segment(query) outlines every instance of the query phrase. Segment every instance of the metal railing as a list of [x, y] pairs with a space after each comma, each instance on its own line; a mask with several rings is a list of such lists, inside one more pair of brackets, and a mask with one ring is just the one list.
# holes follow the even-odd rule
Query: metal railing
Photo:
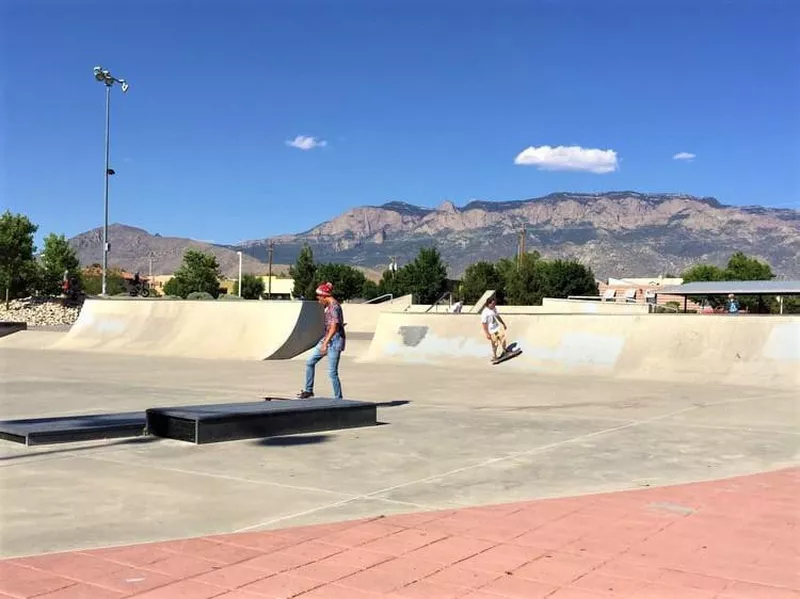
[[376, 303], [380, 300], [385, 299], [383, 298], [388, 298], [391, 302], [394, 298], [392, 293], [387, 293], [372, 299], [365, 302], [364, 301], [365, 304]]
[[566, 298], [569, 300], [585, 300], [602, 301], [604, 297], [599, 295], [595, 296], [572, 295], [571, 295]]
[[[438, 299], [425, 310], [425, 314], [429, 312], [436, 307], [438, 312], [438, 306], [442, 304], [443, 300], [447, 298], [452, 298], [452, 292], [446, 292], [441, 295]], [[448, 305], [449, 307], [449, 302]]]

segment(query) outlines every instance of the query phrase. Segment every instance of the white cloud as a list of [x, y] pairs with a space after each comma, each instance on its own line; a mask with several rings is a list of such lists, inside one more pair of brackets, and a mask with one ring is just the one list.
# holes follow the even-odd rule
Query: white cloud
[[531, 166], [537, 166], [540, 170], [559, 171], [585, 171], [600, 174], [615, 172], [618, 168], [617, 153], [613, 150], [605, 150], [585, 148], [578, 146], [563, 146], [553, 147], [545, 145], [537, 147], [528, 147], [517, 155], [514, 162], [518, 165]]
[[318, 139], [312, 136], [297, 135], [294, 140], [286, 140], [286, 145], [303, 150], [310, 150], [319, 147], [324, 147], [327, 145], [327, 141]]
[[691, 160], [695, 158], [696, 156], [695, 154], [687, 152], [679, 152], [673, 156], [673, 160]]

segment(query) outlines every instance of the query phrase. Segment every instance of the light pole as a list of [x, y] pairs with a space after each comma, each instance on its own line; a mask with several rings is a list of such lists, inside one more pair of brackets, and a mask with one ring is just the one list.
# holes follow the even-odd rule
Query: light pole
[[100, 66], [94, 66], [94, 75], [96, 80], [105, 84], [106, 88], [106, 92], [105, 107], [106, 111], [105, 132], [105, 164], [104, 215], [103, 242], [102, 284], [101, 295], [107, 296], [107, 275], [109, 246], [108, 237], [108, 206], [109, 176], [114, 172], [109, 168], [110, 145], [110, 100], [111, 88], [115, 82], [120, 83], [123, 94], [128, 91], [129, 85], [126, 80], [114, 78], [107, 69], [104, 69]]
[[237, 251], [239, 259], [238, 276], [238, 294], [240, 298], [242, 294], [242, 251]]
[[268, 299], [272, 300], [271, 299], [272, 277], [273, 256], [274, 248], [274, 241], [270, 240], [268, 245], [269, 253], [269, 261], [268, 284]]

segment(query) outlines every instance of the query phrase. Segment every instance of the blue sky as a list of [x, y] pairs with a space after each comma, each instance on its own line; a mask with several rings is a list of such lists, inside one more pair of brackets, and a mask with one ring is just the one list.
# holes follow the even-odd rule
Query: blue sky
[[[448, 198], [460, 206], [472, 199], [513, 200], [563, 191], [633, 190], [711, 195], [726, 203], [799, 208], [800, 3], [795, 0], [650, 0], [495, 0], [480, 2], [441, 0], [273, 0], [177, 1], [2, 0], [2, 122], [2, 206], [26, 214], [41, 226], [39, 238], [52, 231], [73, 235], [102, 224], [104, 91], [91, 72], [98, 63], [131, 83], [126, 96], [116, 87], [112, 99], [112, 178], [110, 219], [168, 235], [227, 242], [301, 231], [355, 206], [397, 200], [433, 207]], [[303, 135], [325, 144], [304, 150], [286, 143]], [[688, 160], [673, 159], [679, 152], [696, 156]]]

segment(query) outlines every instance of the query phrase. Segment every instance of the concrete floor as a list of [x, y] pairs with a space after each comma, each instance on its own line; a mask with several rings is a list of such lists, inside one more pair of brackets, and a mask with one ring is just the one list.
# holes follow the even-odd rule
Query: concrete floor
[[[800, 435], [800, 399], [795, 393], [739, 387], [650, 384], [581, 378], [536, 378], [487, 364], [484, 370], [466, 371], [427, 367], [357, 364], [345, 358], [340, 366], [346, 396], [356, 399], [410, 402], [378, 409], [382, 426], [310, 435], [197, 446], [175, 441], [148, 438], [54, 445], [31, 448], [0, 440], [0, 557], [342, 520], [357, 517], [580, 494], [703, 480], [760, 472], [797, 464]], [[160, 359], [37, 350], [35, 339], [27, 339], [28, 348], [0, 346], [0, 419], [138, 410], [154, 406], [258, 400], [265, 393], [293, 395], [302, 386], [303, 362], [234, 362]], [[318, 368], [318, 396], [330, 393], [324, 362]]]

